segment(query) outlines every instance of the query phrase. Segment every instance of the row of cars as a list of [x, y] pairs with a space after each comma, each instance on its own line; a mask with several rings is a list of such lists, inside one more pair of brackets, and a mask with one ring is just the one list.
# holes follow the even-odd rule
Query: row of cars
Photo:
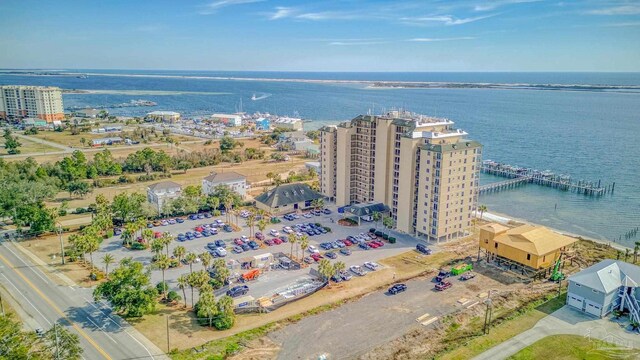
[[[204, 213], [191, 214], [186, 217], [179, 217], [167, 219], [161, 219], [152, 221], [147, 224], [147, 228], [151, 228], [160, 226], [164, 226], [173, 225], [179, 223], [184, 223], [186, 219], [191, 220], [198, 220], [211, 218], [214, 216], [209, 212], [202, 212]], [[221, 213], [223, 215], [226, 213], [222, 210]]]
[[[440, 270], [438, 274], [434, 279], [436, 283], [435, 290], [439, 291], [443, 291], [453, 286], [453, 284], [449, 281], [445, 281], [448, 277], [452, 276], [451, 272], [443, 270]], [[462, 274], [458, 279], [462, 281], [466, 281], [474, 278], [477, 275], [473, 272], [469, 271]]]
[[301, 217], [306, 218], [310, 218], [313, 216], [328, 215], [332, 213], [330, 209], [316, 210], [315, 209], [308, 212], [306, 212], [301, 215], [300, 215], [296, 213], [284, 214], [283, 219], [290, 221], [297, 220], [295, 219], [300, 219]]
[[[284, 226], [282, 230], [286, 234], [296, 233], [297, 236], [301, 236], [305, 234], [309, 236], [321, 235], [328, 233], [328, 229], [318, 224], [312, 223], [301, 223], [290, 226]], [[276, 236], [280, 233], [276, 230], [272, 228], [271, 233], [272, 235]]]
[[233, 228], [222, 221], [223, 220], [218, 219], [216, 221], [210, 224], [202, 224], [194, 227], [194, 231], [188, 231], [184, 234], [182, 233], [178, 234], [176, 240], [180, 242], [197, 238], [207, 237], [217, 235], [220, 229], [221, 229], [227, 232], [232, 232]]

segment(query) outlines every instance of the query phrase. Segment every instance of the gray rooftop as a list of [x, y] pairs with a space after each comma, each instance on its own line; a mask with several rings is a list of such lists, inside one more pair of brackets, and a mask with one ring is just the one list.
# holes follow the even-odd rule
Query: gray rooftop
[[208, 176], [204, 178], [204, 180], [213, 183], [220, 183], [234, 181], [239, 181], [247, 179], [245, 176], [236, 172], [231, 171], [222, 173], [213, 172]]
[[280, 185], [256, 197], [255, 200], [264, 204], [272, 208], [301, 202], [310, 201], [322, 198], [322, 194], [315, 191], [305, 184], [299, 183], [290, 184]]
[[368, 203], [355, 204], [345, 207], [344, 211], [346, 215], [347, 214], [353, 215], [361, 217], [371, 215], [375, 212], [381, 213], [381, 214], [389, 212], [389, 207], [379, 202], [372, 202]]
[[605, 293], [609, 293], [623, 286], [639, 287], [640, 281], [640, 267], [618, 260], [607, 259], [602, 261], [575, 274], [569, 277], [570, 281]]
[[181, 188], [181, 185], [175, 182], [171, 181], [163, 181], [151, 185], [147, 188], [152, 191], [161, 190], [172, 189], [177, 188]]

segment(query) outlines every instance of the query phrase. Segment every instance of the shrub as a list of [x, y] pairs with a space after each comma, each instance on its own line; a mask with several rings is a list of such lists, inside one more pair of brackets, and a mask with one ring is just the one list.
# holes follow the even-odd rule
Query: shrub
[[159, 293], [163, 293], [168, 290], [168, 284], [165, 280], [165, 282], [159, 282], [156, 284], [156, 288], [158, 292]]
[[106, 238], [110, 238], [114, 236], [114, 232], [113, 229], [110, 229], [106, 231], [105, 239]]
[[131, 246], [130, 249], [133, 250], [142, 250], [146, 249], [146, 246], [143, 244], [138, 242], [134, 242]]
[[182, 299], [181, 297], [176, 291], [172, 290], [167, 293], [167, 301], [170, 302], [180, 301]]

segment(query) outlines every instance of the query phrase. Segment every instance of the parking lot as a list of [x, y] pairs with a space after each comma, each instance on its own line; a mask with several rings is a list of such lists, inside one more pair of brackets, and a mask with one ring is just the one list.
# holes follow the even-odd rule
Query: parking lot
[[[276, 230], [282, 235], [287, 236], [282, 227], [305, 223], [318, 223], [331, 229], [329, 233], [309, 236], [309, 244], [318, 249], [320, 254], [327, 252], [320, 247], [320, 243], [333, 241], [368, 232], [370, 228], [374, 228], [375, 224], [365, 222], [360, 226], [344, 226], [337, 224], [341, 216], [332, 209], [331, 214], [313, 215], [307, 218], [300, 215], [298, 219], [287, 220], [280, 216], [282, 223], [269, 225], [264, 232], [266, 240], [274, 239], [269, 234], [270, 230]], [[182, 241], [173, 241], [169, 247], [170, 255], [176, 246], [184, 246], [187, 252], [199, 254], [209, 250], [206, 244], [220, 240], [225, 242], [227, 255], [223, 258], [236, 260], [268, 253], [290, 253], [292, 247], [288, 242], [269, 246], [262, 244], [258, 249], [237, 253], [232, 252], [234, 239], [249, 235], [249, 229], [245, 220], [239, 217], [237, 222], [243, 230], [234, 232], [226, 232], [220, 229], [217, 235]], [[416, 240], [407, 235], [394, 234], [397, 241], [394, 245], [385, 241], [384, 246], [373, 249], [364, 250], [355, 244], [348, 247], [352, 254], [348, 256], [341, 254], [338, 249], [330, 250], [338, 255], [329, 261], [342, 261], [347, 265], [347, 269], [352, 265], [362, 265], [366, 262], [373, 262], [415, 248]], [[262, 272], [258, 279], [246, 283], [250, 289], [248, 294], [255, 298], [271, 295], [279, 289], [284, 288], [302, 278], [311, 277], [310, 268], [318, 268], [315, 261], [308, 266], [298, 270], [286, 270], [278, 268]], [[96, 258], [100, 258], [106, 252], [111, 253], [118, 261], [125, 257], [130, 257], [145, 264], [151, 264], [153, 254], [150, 249], [144, 250], [130, 250], [122, 246], [121, 236], [116, 236], [103, 242]], [[203, 219], [191, 220], [185, 217], [185, 222], [153, 227], [153, 231], [170, 233], [177, 238], [179, 234], [184, 234], [189, 231], [193, 232], [195, 227], [214, 223], [218, 220], [225, 222], [225, 215]], [[171, 288], [177, 290], [176, 279], [182, 274], [189, 272], [189, 266], [183, 266], [165, 271], [165, 278]], [[152, 284], [161, 281], [161, 271], [152, 271]], [[233, 281], [246, 270], [236, 269], [231, 272]], [[197, 263], [193, 264], [194, 271], [202, 269], [201, 264]], [[225, 289], [217, 290], [217, 295], [224, 293]], [[305, 257], [309, 255], [309, 251], [305, 251]], [[303, 255], [299, 250], [298, 255]]]

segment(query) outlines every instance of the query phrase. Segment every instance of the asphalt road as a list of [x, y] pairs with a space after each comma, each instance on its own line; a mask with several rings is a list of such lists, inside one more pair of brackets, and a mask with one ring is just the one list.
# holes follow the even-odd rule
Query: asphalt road
[[132, 359], [165, 359], [165, 355], [121, 318], [114, 314], [105, 302], [95, 303], [92, 299], [91, 289], [57, 285], [36, 266], [27, 259], [13, 243], [3, 240], [0, 244], [0, 282], [22, 308], [19, 312], [28, 316], [25, 322], [27, 327], [47, 330], [57, 323], [66, 327], [79, 336], [80, 343], [84, 350], [84, 359], [111, 359], [115, 360]]

